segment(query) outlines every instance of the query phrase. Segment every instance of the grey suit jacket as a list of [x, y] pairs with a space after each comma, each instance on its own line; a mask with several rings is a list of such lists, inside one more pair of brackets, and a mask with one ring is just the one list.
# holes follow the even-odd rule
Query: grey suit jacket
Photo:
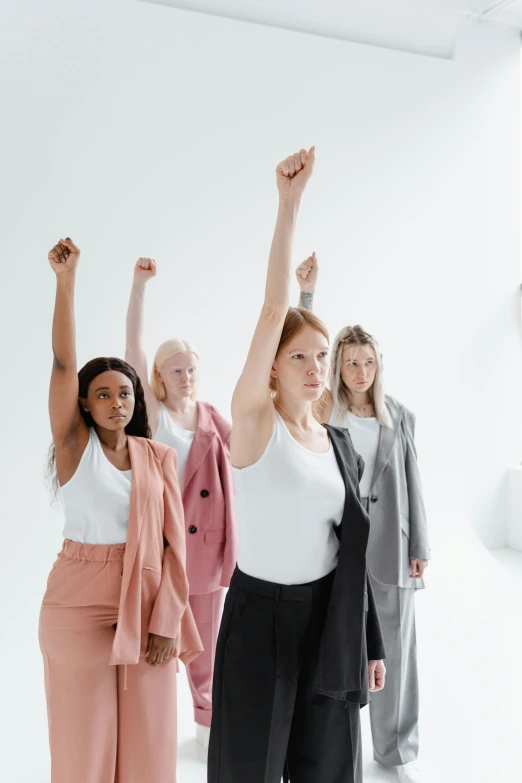
[[429, 559], [430, 555], [426, 517], [414, 438], [415, 417], [406, 407], [392, 397], [386, 396], [386, 401], [392, 420], [392, 427], [381, 426], [379, 443], [369, 497], [370, 534], [367, 551], [368, 570], [373, 578], [382, 583], [404, 587], [424, 588], [424, 580], [410, 578], [410, 558]]

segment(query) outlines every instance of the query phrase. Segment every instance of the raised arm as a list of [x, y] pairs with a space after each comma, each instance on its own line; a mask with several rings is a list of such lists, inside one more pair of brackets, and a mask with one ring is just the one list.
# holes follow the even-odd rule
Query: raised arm
[[313, 147], [307, 152], [303, 150], [289, 157], [277, 166], [276, 173], [279, 201], [278, 214], [269, 259], [264, 302], [243, 370], [235, 389], [232, 401], [233, 428], [231, 442], [231, 463], [237, 467], [244, 467], [256, 461], [265, 449], [274, 426], [275, 415], [269, 387], [269, 379], [290, 302], [292, 252], [293, 240], [301, 198], [314, 166], [315, 151]]
[[299, 265], [296, 270], [296, 278], [300, 288], [300, 296], [298, 306], [304, 309], [313, 310], [313, 301], [318, 275], [318, 264], [315, 252]]
[[79, 411], [78, 399], [79, 389], [75, 340], [74, 298], [76, 273], [81, 250], [68, 238], [58, 242], [47, 255], [52, 268], [56, 275], [56, 295], [52, 331], [53, 362], [49, 394], [49, 406], [50, 424], [56, 451], [56, 464], [59, 483], [63, 484], [72, 476], [77, 465], [77, 458], [83, 451], [88, 439], [88, 429]]
[[126, 326], [126, 346], [125, 359], [136, 371], [143, 386], [150, 428], [154, 436], [157, 430], [159, 413], [159, 404], [150, 386], [148, 375], [147, 359], [143, 344], [143, 327], [145, 290], [147, 282], [156, 275], [156, 262], [149, 258], [139, 258], [135, 266], [133, 282], [127, 313]]

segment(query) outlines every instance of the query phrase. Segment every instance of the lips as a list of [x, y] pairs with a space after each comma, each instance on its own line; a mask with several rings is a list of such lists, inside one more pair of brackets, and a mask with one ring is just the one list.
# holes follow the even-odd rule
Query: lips
[[126, 418], [125, 417], [125, 415], [123, 414], [116, 414], [109, 417], [112, 419]]

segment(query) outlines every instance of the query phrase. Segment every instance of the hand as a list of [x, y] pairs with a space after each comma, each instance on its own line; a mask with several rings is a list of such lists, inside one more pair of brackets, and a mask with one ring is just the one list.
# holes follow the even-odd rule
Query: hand
[[145, 283], [154, 277], [155, 277], [157, 269], [156, 267], [156, 263], [152, 258], [140, 257], [137, 262], [134, 269], [134, 280], [138, 280]]
[[176, 640], [150, 633], [149, 635], [146, 653], [146, 662], [153, 666], [169, 661], [175, 655], [176, 649]]
[[280, 195], [301, 196], [312, 173], [315, 161], [315, 147], [311, 147], [308, 152], [303, 149], [299, 152], [288, 157], [276, 167], [277, 185]]
[[299, 265], [296, 270], [296, 277], [301, 291], [307, 293], [315, 293], [315, 289], [318, 276], [318, 264], [315, 252], [313, 254]]
[[422, 559], [414, 558], [410, 559], [411, 577], [416, 578], [422, 578], [425, 570], [428, 565], [428, 561]]
[[70, 273], [75, 271], [79, 261], [80, 251], [74, 244], [70, 238], [60, 239], [58, 243], [48, 252], [48, 259], [50, 264], [56, 275], [60, 275]]
[[369, 661], [368, 664], [369, 692], [375, 692], [384, 689], [386, 669], [382, 660], [378, 660], [376, 661]]

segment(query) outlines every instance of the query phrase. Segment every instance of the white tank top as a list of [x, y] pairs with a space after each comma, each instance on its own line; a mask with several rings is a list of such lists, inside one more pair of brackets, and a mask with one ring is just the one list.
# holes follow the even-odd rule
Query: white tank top
[[130, 503], [132, 470], [120, 471], [108, 459], [104, 453], [98, 436], [94, 428], [90, 428], [88, 442], [76, 471], [72, 477], [60, 490], [65, 514], [64, 537], [76, 542], [90, 544], [115, 544], [126, 543]]
[[345, 501], [345, 488], [331, 442], [328, 452], [316, 453], [302, 446], [293, 438], [280, 415], [276, 412], [276, 426], [263, 455], [254, 465], [241, 469], [233, 468], [236, 493], [235, 502], [239, 531], [239, 550], [238, 567], [246, 574], [268, 581], [283, 584], [301, 584], [321, 578], [331, 572], [337, 565], [339, 544], [333, 527], [341, 523]]
[[195, 431], [184, 430], [177, 426], [171, 417], [165, 405], [159, 401], [159, 418], [158, 425], [154, 440], [158, 441], [175, 449], [177, 456], [177, 473], [179, 487], [183, 488], [184, 475], [189, 454], [195, 435]]
[[344, 416], [340, 414], [338, 408], [334, 407], [329, 423], [334, 426], [344, 427], [348, 429], [356, 452], [362, 456], [365, 464], [365, 469], [360, 484], [360, 493], [362, 498], [368, 497], [370, 493], [374, 469], [379, 443], [381, 426], [378, 420], [374, 417], [367, 418], [357, 417], [349, 411]]

